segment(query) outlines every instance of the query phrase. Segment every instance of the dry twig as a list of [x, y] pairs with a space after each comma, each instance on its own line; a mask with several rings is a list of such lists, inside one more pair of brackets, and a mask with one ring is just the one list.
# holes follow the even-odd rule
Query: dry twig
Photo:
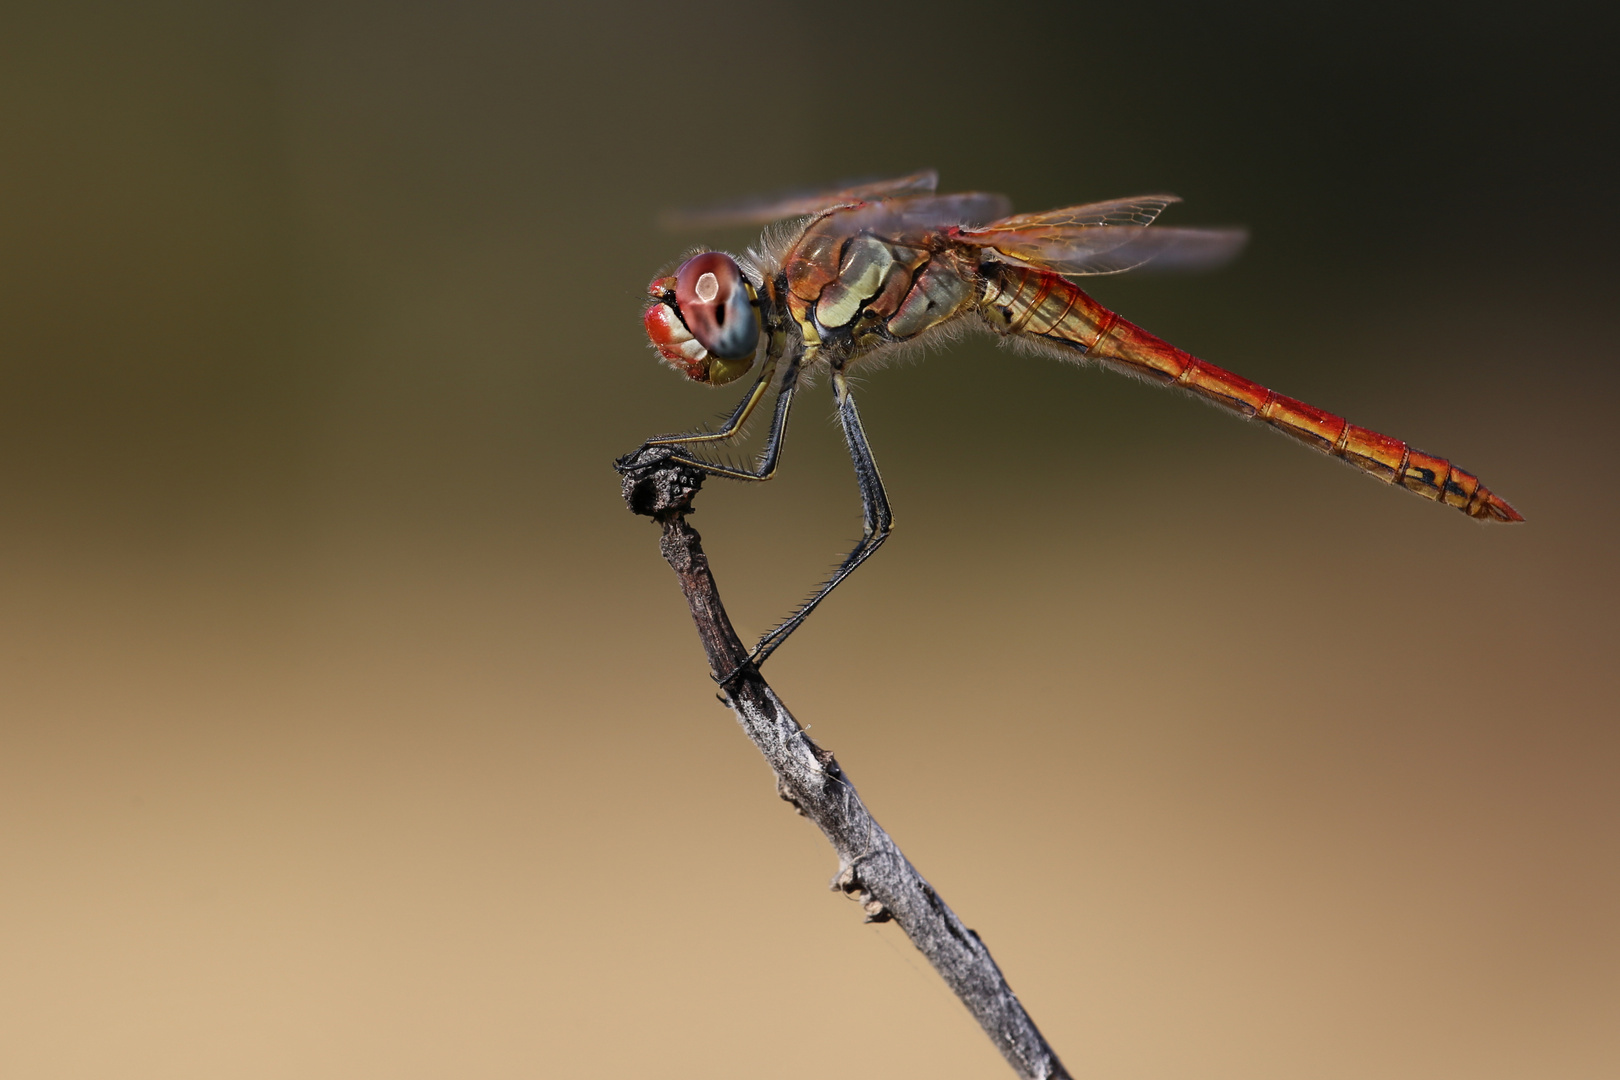
[[779, 795], [820, 828], [837, 853], [840, 869], [832, 885], [860, 902], [870, 922], [895, 921], [965, 1005], [1019, 1075], [1032, 1080], [1066, 1080], [1069, 1076], [1017, 999], [980, 938], [959, 919], [874, 820], [831, 752], [814, 744], [748, 660], [748, 651], [736, 635], [722, 604], [697, 532], [684, 520], [704, 477], [699, 471], [667, 462], [668, 449], [650, 448], [624, 470], [624, 498], [635, 513], [651, 517], [662, 526], [661, 551], [679, 579], [716, 680], [730, 674], [722, 696], [776, 774]]

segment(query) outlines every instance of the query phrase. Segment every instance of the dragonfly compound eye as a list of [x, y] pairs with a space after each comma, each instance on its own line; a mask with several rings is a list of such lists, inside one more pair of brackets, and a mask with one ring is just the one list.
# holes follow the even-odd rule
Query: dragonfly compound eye
[[736, 379], [750, 368], [760, 335], [760, 323], [751, 288], [738, 265], [730, 256], [719, 252], [706, 252], [690, 259], [680, 267], [675, 276], [675, 299], [681, 319], [694, 337], [717, 362], [712, 366], [707, 381], [718, 383]]

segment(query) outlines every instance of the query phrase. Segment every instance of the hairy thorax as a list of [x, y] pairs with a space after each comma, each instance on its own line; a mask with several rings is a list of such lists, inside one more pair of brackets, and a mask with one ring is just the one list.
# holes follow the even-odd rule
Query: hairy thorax
[[859, 211], [834, 211], [812, 223], [782, 261], [777, 295], [809, 348], [821, 354], [813, 358], [841, 365], [888, 346], [912, 341], [976, 307], [982, 286], [977, 257], [935, 232], [881, 237], [865, 230]]

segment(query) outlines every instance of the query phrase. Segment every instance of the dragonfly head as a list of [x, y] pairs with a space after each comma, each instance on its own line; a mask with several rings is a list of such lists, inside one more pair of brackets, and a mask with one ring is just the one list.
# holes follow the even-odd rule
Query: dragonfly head
[[673, 275], [656, 279], [648, 288], [654, 300], [643, 316], [649, 339], [665, 361], [695, 381], [721, 386], [742, 376], [753, 366], [760, 330], [757, 293], [733, 258], [723, 252], [705, 252], [686, 260]]

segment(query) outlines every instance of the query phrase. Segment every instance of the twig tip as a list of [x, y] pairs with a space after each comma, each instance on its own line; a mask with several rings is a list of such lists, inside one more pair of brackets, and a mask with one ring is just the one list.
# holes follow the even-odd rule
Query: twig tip
[[690, 512], [692, 500], [702, 486], [704, 475], [701, 471], [681, 463], [672, 463], [669, 459], [673, 451], [667, 447], [652, 446], [643, 448], [616, 461], [615, 466], [622, 476], [622, 494], [630, 510], [639, 515], [661, 519]]

